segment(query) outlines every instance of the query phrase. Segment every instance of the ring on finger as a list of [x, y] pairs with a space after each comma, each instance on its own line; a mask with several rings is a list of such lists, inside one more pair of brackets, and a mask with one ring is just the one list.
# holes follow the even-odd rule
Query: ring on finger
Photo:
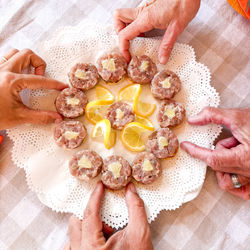
[[1, 59], [5, 62], [9, 61], [8, 60], [6, 57], [2, 56], [0, 58]]
[[238, 188], [236, 189], [241, 188], [242, 185], [241, 184], [237, 175], [235, 174], [230, 174], [230, 175], [234, 188]]

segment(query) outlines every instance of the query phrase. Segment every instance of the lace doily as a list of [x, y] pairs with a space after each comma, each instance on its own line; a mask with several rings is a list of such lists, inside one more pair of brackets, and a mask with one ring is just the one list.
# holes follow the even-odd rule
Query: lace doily
[[[58, 147], [53, 140], [53, 125], [42, 126], [34, 125], [23, 125], [9, 130], [8, 135], [13, 141], [12, 157], [15, 164], [25, 170], [28, 186], [36, 192], [41, 202], [58, 212], [70, 212], [81, 218], [90, 194], [99, 178], [86, 182], [77, 181], [68, 171], [68, 161], [75, 152], [84, 148], [93, 148], [103, 157], [113, 154], [122, 155], [131, 162], [135, 155], [124, 148], [119, 140], [114, 148], [109, 151], [105, 149], [102, 143], [92, 141], [89, 137], [80, 148], [73, 150], [66, 150]], [[74, 27], [65, 27], [56, 32], [50, 41], [43, 42], [39, 47], [37, 52], [47, 63], [47, 76], [68, 83], [67, 73], [77, 61], [95, 63], [97, 59], [103, 52], [116, 51], [118, 42], [112, 26], [104, 26], [91, 22], [85, 21]], [[206, 171], [206, 164], [198, 160], [192, 158], [180, 149], [174, 158], [162, 161], [163, 174], [156, 182], [150, 185], [143, 185], [135, 183], [139, 194], [145, 203], [149, 222], [155, 219], [158, 213], [164, 209], [170, 210], [177, 208], [185, 202], [197, 196], [203, 183]], [[166, 66], [158, 64], [157, 53], [160, 40], [149, 38], [135, 38], [131, 44], [131, 53], [138, 55], [145, 54], [150, 56], [157, 64], [158, 70], [166, 67], [178, 74], [182, 82], [182, 89], [175, 99], [185, 104], [187, 117], [197, 114], [204, 106], [212, 106], [217, 107], [219, 103], [219, 95], [210, 84], [210, 73], [207, 67], [200, 63], [196, 62], [194, 51], [190, 46], [177, 43]], [[123, 227], [128, 222], [128, 215], [124, 197], [124, 190], [119, 191], [105, 191], [101, 214], [104, 222], [115, 228]], [[200, 126], [190, 126], [185, 120], [182, 125], [174, 129], [180, 142], [186, 140], [193, 142], [201, 146], [211, 148], [214, 140], [220, 132], [221, 127], [216, 125]], [[30, 91], [29, 106], [34, 108], [54, 110], [54, 101], [58, 92], [44, 90]], [[150, 93], [149, 86], [143, 86], [143, 99], [157, 103]], [[117, 93], [119, 89], [127, 83], [115, 85], [106, 85], [113, 93]], [[93, 126], [84, 118], [80, 118], [87, 128], [89, 135]], [[155, 117], [157, 109], [150, 118], [157, 129], [159, 127]], [[89, 100], [94, 99], [94, 89], [87, 93]]]

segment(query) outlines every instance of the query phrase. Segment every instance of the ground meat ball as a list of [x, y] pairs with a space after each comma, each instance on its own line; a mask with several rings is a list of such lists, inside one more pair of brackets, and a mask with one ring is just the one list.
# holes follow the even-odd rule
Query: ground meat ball
[[147, 151], [152, 153], [158, 158], [163, 159], [165, 158], [174, 156], [177, 150], [179, 145], [178, 140], [176, 136], [170, 129], [166, 128], [160, 128], [152, 133], [149, 137], [149, 138], [146, 144], [146, 149]]
[[169, 99], [173, 97], [174, 97], [174, 95], [180, 91], [181, 86], [181, 82], [178, 76], [173, 72], [169, 70], [163, 70], [155, 75], [151, 83], [151, 91], [153, 96], [160, 99]]
[[72, 86], [78, 89], [85, 90], [91, 89], [92, 88], [98, 83], [99, 75], [97, 69], [94, 65], [90, 64], [82, 63], [77, 63], [71, 70], [68, 74], [69, 80]]
[[87, 180], [95, 177], [101, 172], [102, 164], [102, 159], [95, 151], [89, 150], [83, 150], [74, 154], [69, 164], [70, 173], [75, 177], [80, 180]]
[[87, 103], [88, 102], [87, 97], [82, 91], [75, 88], [65, 88], [57, 97], [55, 103], [56, 108], [58, 112], [59, 113], [65, 117], [70, 118], [75, 118], [79, 116], [84, 114]]
[[87, 134], [87, 130], [86, 129], [82, 123], [78, 121], [63, 121], [56, 125], [56, 126], [54, 130], [54, 138], [57, 144], [61, 147], [63, 146], [69, 149], [72, 149], [77, 147], [80, 146]]
[[156, 180], [160, 175], [161, 173], [161, 167], [160, 162], [152, 153], [148, 152], [140, 152], [136, 157], [132, 165], [132, 175], [135, 180], [144, 184], [149, 184]]
[[122, 101], [119, 101], [111, 105], [107, 111], [106, 118], [111, 122], [111, 126], [115, 129], [121, 130], [126, 124], [131, 122], [134, 121], [135, 117], [132, 107], [128, 104]]
[[102, 181], [105, 186], [111, 189], [117, 190], [122, 188], [126, 186], [130, 180], [131, 178], [131, 168], [127, 160], [126, 160], [122, 157], [114, 155], [105, 159], [103, 163], [102, 174]]
[[160, 105], [159, 110], [157, 117], [158, 121], [159, 122], [161, 127], [177, 126], [178, 125], [184, 120], [185, 114], [185, 110], [184, 106], [180, 103], [174, 101], [166, 100], [164, 101], [162, 101]]
[[134, 56], [130, 62], [127, 71], [128, 71], [128, 75], [131, 80], [137, 83], [141, 83], [142, 84], [146, 83], [150, 83], [157, 71], [157, 68], [155, 64], [148, 56], [144, 55], [142, 56]]
[[113, 54], [104, 55], [99, 58], [97, 64], [98, 62], [98, 71], [103, 80], [107, 81], [116, 82], [122, 79], [122, 78], [126, 73], [127, 63], [123, 57], [117, 54], [113, 53]]

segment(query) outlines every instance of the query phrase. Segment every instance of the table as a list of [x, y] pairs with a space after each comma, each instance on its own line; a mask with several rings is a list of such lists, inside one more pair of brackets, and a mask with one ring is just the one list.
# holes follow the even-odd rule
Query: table
[[[155, 249], [250, 249], [250, 202], [241, 200], [219, 189], [213, 172], [208, 169], [204, 185], [198, 197], [175, 211], [162, 211], [155, 221], [151, 223], [152, 238]], [[236, 13], [225, 0], [202, 0], [201, 7], [198, 14], [177, 41], [187, 43], [194, 47], [198, 61], [210, 67], [212, 78], [211, 83], [221, 95], [221, 107], [225, 108], [234, 107], [250, 107], [250, 87], [249, 83], [250, 75], [250, 22]], [[14, 166], [11, 157], [12, 142], [6, 136], [0, 147], [0, 249], [62, 249], [67, 240], [67, 222], [70, 215], [55, 213], [41, 203], [33, 192], [28, 189], [25, 179], [24, 171]], [[92, 18], [103, 23], [112, 22], [112, 11], [117, 8], [138, 6], [140, 0], [113, 1], [107, 0], [91, 0], [85, 1], [75, 0], [61, 1], [25, 0], [13, 1], [1, 0], [0, 5], [0, 55], [12, 46], [20, 49], [28, 47], [33, 49], [40, 40], [48, 39], [55, 30], [62, 26], [76, 24], [85, 17]], [[225, 130], [219, 138], [224, 138], [228, 134]], [[0, 131], [0, 134], [6, 135], [4, 131]]]

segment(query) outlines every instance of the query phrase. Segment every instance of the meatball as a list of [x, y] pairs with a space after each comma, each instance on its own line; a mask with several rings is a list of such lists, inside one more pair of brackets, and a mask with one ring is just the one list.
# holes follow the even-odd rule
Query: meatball
[[148, 56], [144, 55], [142, 56], [134, 56], [130, 62], [127, 71], [128, 71], [128, 75], [131, 80], [137, 83], [143, 84], [148, 83], [150, 83], [157, 71], [157, 68], [155, 64]]
[[65, 88], [57, 97], [55, 103], [56, 108], [58, 112], [59, 113], [65, 117], [70, 118], [75, 118], [84, 114], [87, 103], [88, 102], [87, 97], [82, 91], [75, 88]]
[[111, 126], [115, 129], [121, 130], [126, 124], [131, 122], [134, 121], [135, 117], [132, 107], [128, 104], [122, 101], [118, 101], [110, 106], [107, 111], [106, 118], [111, 122]]
[[102, 177], [101, 177], [103, 184], [107, 187], [111, 189], [117, 190], [122, 188], [126, 186], [130, 180], [131, 178], [131, 168], [127, 160], [120, 156], [113, 155], [113, 156], [108, 157], [104, 160], [103, 164], [102, 173]]
[[168, 128], [161, 128], [155, 131], [150, 135], [146, 144], [146, 149], [147, 151], [152, 153], [158, 158], [163, 159], [165, 158], [174, 156], [177, 151], [179, 145], [178, 140], [175, 134]]
[[169, 70], [162, 70], [162, 71], [156, 74], [153, 79], [151, 83], [151, 90], [152, 94], [155, 98], [162, 99], [169, 99], [175, 96], [175, 94], [179, 92], [181, 87], [181, 82], [178, 76], [173, 72]]
[[91, 89], [92, 88], [98, 83], [99, 75], [97, 69], [94, 65], [85, 63], [77, 63], [71, 70], [68, 74], [69, 80], [72, 86], [78, 89], [85, 90]]
[[56, 125], [54, 129], [54, 138], [56, 143], [61, 147], [65, 147], [69, 149], [72, 149], [77, 147], [80, 146], [87, 134], [87, 130], [86, 129], [82, 123], [78, 121], [63, 121]]
[[101, 172], [102, 164], [103, 164], [102, 159], [95, 151], [89, 150], [83, 150], [74, 154], [69, 164], [70, 173], [75, 177], [80, 180], [87, 180], [95, 177]]
[[104, 55], [99, 58], [97, 64], [98, 62], [98, 71], [103, 80], [113, 82], [117, 82], [122, 79], [122, 78], [126, 73], [127, 63], [123, 57], [117, 54], [113, 53], [112, 54]]
[[185, 114], [185, 110], [184, 106], [180, 103], [174, 101], [166, 100], [161, 102], [157, 116], [158, 121], [161, 127], [177, 126], [178, 125], [184, 120]]
[[161, 168], [160, 162], [155, 156], [155, 155], [149, 152], [142, 152], [137, 155], [132, 164], [132, 175], [135, 180], [144, 184], [149, 184], [155, 181], [160, 175], [162, 171]]

